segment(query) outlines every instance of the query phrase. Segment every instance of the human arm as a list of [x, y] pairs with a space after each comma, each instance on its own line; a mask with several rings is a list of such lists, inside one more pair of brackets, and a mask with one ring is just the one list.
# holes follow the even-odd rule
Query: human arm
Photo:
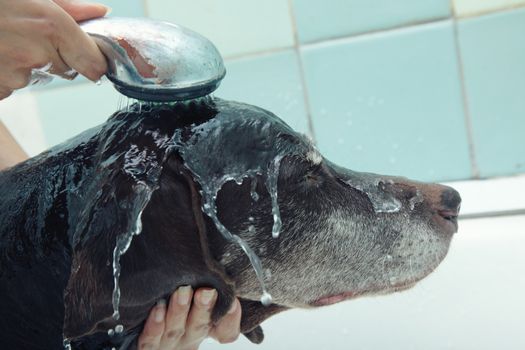
[[27, 155], [24, 151], [19, 145], [10, 133], [2, 122], [0, 122], [0, 171], [4, 169], [15, 165], [18, 163], [27, 159]]

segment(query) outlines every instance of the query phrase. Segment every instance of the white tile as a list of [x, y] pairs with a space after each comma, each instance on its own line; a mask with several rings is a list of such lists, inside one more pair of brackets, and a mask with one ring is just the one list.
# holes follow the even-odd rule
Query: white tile
[[461, 216], [468, 216], [509, 212], [521, 210], [525, 211], [525, 175], [518, 176], [480, 180], [452, 182], [446, 184], [454, 188], [461, 194], [462, 200]]
[[0, 119], [10, 131], [13, 136], [29, 156], [33, 156], [41, 152], [47, 148], [47, 144], [45, 139], [40, 116], [36, 99], [32, 93], [27, 91], [21, 91], [14, 94], [8, 98], [0, 101]]
[[286, 0], [267, 0], [263, 1], [251, 0], [224, 0], [220, 1], [210, 0], [174, 0], [170, 1], [158, 0], [147, 0], [147, 12], [150, 17], [176, 23], [191, 29], [207, 37], [216, 45], [223, 56], [228, 57], [254, 52], [292, 46], [294, 42], [291, 20], [290, 9]]
[[119, 109], [119, 101], [128, 101], [115, 90], [112, 83], [104, 79], [102, 84], [98, 86], [90, 82], [68, 86], [64, 86], [35, 92], [42, 123], [44, 134], [50, 146], [53, 146], [66, 140], [88, 129], [104, 122], [115, 112]]
[[453, 4], [456, 16], [470, 16], [489, 12], [494, 11], [521, 6], [525, 6], [525, 0], [453, 0]]

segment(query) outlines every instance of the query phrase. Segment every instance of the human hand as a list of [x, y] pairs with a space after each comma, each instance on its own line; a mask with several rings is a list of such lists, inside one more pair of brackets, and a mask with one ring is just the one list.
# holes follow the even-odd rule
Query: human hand
[[211, 325], [211, 314], [217, 298], [216, 289], [202, 288], [193, 293], [191, 287], [187, 286], [178, 289], [171, 297], [168, 305], [164, 302], [159, 303], [152, 309], [138, 340], [138, 349], [159, 350], [197, 350], [201, 342], [208, 336], [217, 340], [221, 343], [229, 343], [235, 341], [240, 333], [240, 327], [241, 311], [240, 302], [236, 299], [227, 314], [215, 325]]
[[51, 63], [50, 73], [71, 79], [75, 76], [70, 73], [72, 69], [94, 81], [98, 80], [107, 70], [106, 60], [94, 41], [77, 25], [76, 21], [84, 20], [104, 16], [109, 9], [103, 5], [83, 3], [72, 0], [0, 0], [0, 68], [0, 100], [8, 96], [15, 90], [28, 86], [33, 68], [41, 68]]

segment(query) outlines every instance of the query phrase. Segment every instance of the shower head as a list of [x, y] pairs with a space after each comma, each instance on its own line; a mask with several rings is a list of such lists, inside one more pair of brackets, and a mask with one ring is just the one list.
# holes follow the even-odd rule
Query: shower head
[[107, 59], [108, 67], [106, 75], [119, 92], [129, 97], [144, 101], [163, 102], [187, 100], [205, 96], [217, 89], [226, 72], [224, 66], [222, 57], [216, 48], [208, 39], [193, 31], [175, 24], [143, 18], [108, 18], [92, 19], [81, 23], [80, 27], [93, 38]]

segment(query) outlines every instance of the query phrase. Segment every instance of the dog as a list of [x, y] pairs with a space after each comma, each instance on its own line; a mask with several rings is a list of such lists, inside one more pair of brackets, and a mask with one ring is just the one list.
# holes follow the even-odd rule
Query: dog
[[[133, 348], [151, 307], [182, 285], [216, 287], [219, 296], [212, 317], [215, 322], [225, 314], [236, 296], [240, 299], [243, 311], [240, 330], [255, 344], [264, 340], [260, 323], [272, 315], [291, 308], [314, 308], [363, 296], [385, 294], [407, 289], [432, 272], [444, 258], [456, 228], [461, 198], [453, 188], [400, 178], [351, 171], [327, 161], [308, 138], [294, 131], [274, 114], [255, 106], [209, 97], [190, 102], [165, 104], [139, 104], [114, 114], [107, 122], [0, 174], [0, 311], [0, 347], [14, 349], [58, 349], [65, 345], [75, 349]], [[263, 290], [267, 293], [265, 305], [260, 301]]]

